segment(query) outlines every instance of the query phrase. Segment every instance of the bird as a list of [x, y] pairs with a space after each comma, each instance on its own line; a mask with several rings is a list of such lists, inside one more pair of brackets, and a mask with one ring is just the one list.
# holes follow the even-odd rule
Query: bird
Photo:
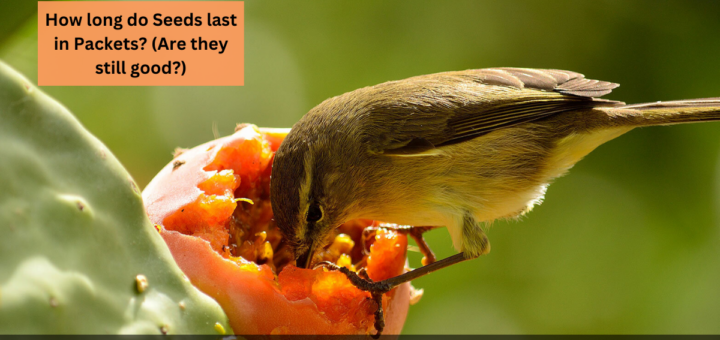
[[[275, 221], [293, 249], [298, 267], [312, 267], [315, 254], [327, 245], [335, 228], [344, 222], [361, 218], [413, 226], [447, 227], [458, 254], [381, 282], [370, 282], [343, 268], [333, 268], [343, 271], [355, 285], [377, 296], [402, 283], [447, 266], [487, 254], [491, 246], [483, 228], [485, 223], [524, 215], [543, 200], [548, 185], [597, 147], [638, 127], [720, 120], [720, 97], [627, 105], [623, 102], [600, 98], [619, 86], [615, 83], [589, 79], [579, 73], [555, 69], [487, 68], [429, 74], [369, 86], [327, 99], [309, 111], [293, 126], [275, 154], [271, 173], [270, 194]], [[383, 327], [376, 319], [376, 328]]]

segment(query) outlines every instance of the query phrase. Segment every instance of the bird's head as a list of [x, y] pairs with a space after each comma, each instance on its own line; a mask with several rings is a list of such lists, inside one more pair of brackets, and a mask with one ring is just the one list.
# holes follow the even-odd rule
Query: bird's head
[[[343, 223], [357, 217], [357, 200], [359, 181], [353, 178], [359, 167], [342, 161], [338, 155], [338, 144], [343, 144], [343, 139], [332, 136], [320, 136], [322, 131], [309, 131], [304, 125], [314, 125], [303, 119], [293, 127], [275, 154], [271, 177], [271, 199], [275, 222], [284, 235], [289, 245], [294, 249], [297, 266], [305, 268], [312, 265], [313, 257], [330, 242], [335, 229]], [[359, 157], [345, 157], [351, 162]]]

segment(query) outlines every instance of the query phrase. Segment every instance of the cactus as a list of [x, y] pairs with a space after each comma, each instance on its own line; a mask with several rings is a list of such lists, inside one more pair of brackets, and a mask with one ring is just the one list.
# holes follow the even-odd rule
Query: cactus
[[33, 86], [23, 77], [0, 61], [0, 333], [166, 334], [199, 333], [214, 334], [231, 332], [226, 315], [216, 302], [193, 287], [174, 262], [164, 242], [145, 214], [139, 190], [131, 177], [107, 148], [86, 130], [66, 109]]

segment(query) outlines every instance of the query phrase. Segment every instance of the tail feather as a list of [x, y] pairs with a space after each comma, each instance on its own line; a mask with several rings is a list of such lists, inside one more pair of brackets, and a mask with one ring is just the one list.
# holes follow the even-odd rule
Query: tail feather
[[708, 98], [689, 100], [663, 101], [654, 102], [650, 103], [634, 104], [622, 106], [622, 108], [640, 109], [641, 110], [650, 109], [673, 108], [701, 107], [720, 107], [720, 97], [716, 97], [712, 98]]
[[635, 104], [618, 107], [618, 109], [629, 109], [635, 112], [640, 111], [639, 114], [632, 114], [628, 119], [632, 117], [633, 123], [641, 126], [648, 125], [668, 125], [675, 124], [699, 122], [720, 121], [720, 97], [714, 98], [706, 98], [700, 99], [671, 101]]

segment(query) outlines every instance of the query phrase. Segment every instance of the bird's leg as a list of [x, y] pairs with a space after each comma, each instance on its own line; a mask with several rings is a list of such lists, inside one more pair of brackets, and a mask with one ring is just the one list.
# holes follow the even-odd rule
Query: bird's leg
[[410, 271], [392, 278], [377, 282], [367, 279], [362, 278], [356, 273], [345, 267], [340, 267], [330, 262], [326, 261], [316, 264], [315, 268], [322, 266], [331, 270], [335, 270], [345, 274], [352, 284], [361, 290], [369, 292], [374, 300], [377, 304], [378, 308], [375, 313], [375, 327], [377, 332], [372, 338], [378, 339], [381, 334], [385, 324], [382, 303], [382, 296], [394, 288], [404, 283], [418, 278], [438, 270], [476, 257], [466, 257], [465, 253], [459, 253], [449, 257]]
[[361, 238], [363, 253], [368, 254], [369, 252], [366, 244], [366, 240], [370, 234], [375, 232], [381, 228], [392, 230], [409, 234], [417, 244], [420, 251], [423, 256], [422, 262], [423, 266], [432, 263], [436, 261], [436, 257], [423, 237], [423, 233], [438, 227], [426, 226], [417, 227], [411, 226], [384, 226], [376, 227], [372, 226], [364, 229]]
[[[375, 314], [375, 327], [377, 331], [373, 338], [379, 338], [385, 325], [384, 320], [382, 304], [382, 295], [403, 283], [408, 282], [433, 272], [467, 260], [473, 259], [488, 253], [490, 249], [490, 245], [487, 237], [478, 222], [469, 214], [464, 219], [462, 228], [463, 236], [463, 252], [454, 255], [439, 261], [435, 261], [424, 266], [407, 272], [392, 278], [377, 282], [367, 279], [362, 278], [356, 273], [344, 267], [340, 267], [334, 264], [327, 262], [320, 263], [329, 269], [339, 271], [345, 275], [353, 285], [362, 290], [370, 292], [373, 299], [378, 305], [378, 309]], [[363, 240], [367, 234], [363, 233]], [[402, 229], [408, 229], [412, 230], [412, 227]], [[422, 237], [422, 231], [418, 234]]]
[[424, 241], [423, 234], [427, 231], [432, 229], [436, 227], [419, 227], [415, 228], [412, 228], [409, 233], [418, 246], [423, 257], [421, 261], [423, 266], [436, 262], [436, 258], [434, 254], [425, 240]]

